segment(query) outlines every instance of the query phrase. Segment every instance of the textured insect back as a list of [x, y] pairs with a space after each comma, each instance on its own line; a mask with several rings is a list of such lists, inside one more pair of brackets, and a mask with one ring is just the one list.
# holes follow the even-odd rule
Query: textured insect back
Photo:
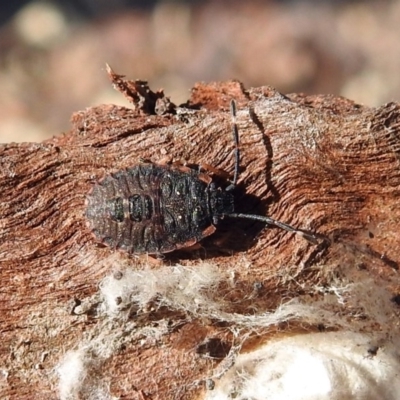
[[151, 254], [161, 254], [193, 245], [204, 237], [214, 232], [213, 219], [209, 207], [209, 189], [211, 178], [193, 169], [168, 165], [160, 165], [148, 163], [135, 166], [108, 176], [94, 186], [87, 199], [86, 217], [93, 232], [100, 241], [113, 248], [120, 249], [132, 254], [146, 253]]

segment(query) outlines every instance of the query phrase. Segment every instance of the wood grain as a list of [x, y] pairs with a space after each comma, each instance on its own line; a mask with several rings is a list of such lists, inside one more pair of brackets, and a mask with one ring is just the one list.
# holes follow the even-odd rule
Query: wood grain
[[[224, 220], [215, 234], [203, 241], [201, 249], [173, 254], [163, 261], [168, 264], [198, 265], [202, 258], [235, 275], [235, 289], [221, 287], [221, 296], [231, 304], [231, 311], [246, 314], [256, 307], [258, 311], [270, 310], [287, 300], [312, 293], [315, 285], [327, 284], [344, 262], [367, 270], [370, 275], [386, 279], [394, 296], [400, 289], [398, 274], [400, 218], [400, 107], [396, 102], [376, 108], [363, 107], [343, 98], [328, 96], [283, 95], [268, 87], [245, 89], [237, 82], [196, 84], [187, 105], [179, 107], [171, 105], [160, 92], [150, 107], [145, 92], [142, 97], [132, 96], [133, 109], [104, 105], [73, 114], [70, 132], [42, 143], [5, 144], [0, 146], [0, 294], [1, 320], [0, 367], [3, 372], [0, 382], [1, 398], [58, 398], [55, 367], [66, 351], [91, 338], [114, 340], [127, 329], [123, 322], [113, 323], [103, 316], [88, 312], [78, 315], [72, 311], [75, 305], [97, 297], [99, 281], [120, 264], [143, 269], [141, 262], [97, 244], [86, 225], [84, 214], [86, 195], [94, 183], [106, 174], [135, 165], [144, 159], [156, 162], [166, 157], [195, 164], [209, 164], [233, 174], [233, 149], [229, 101], [234, 97], [238, 103], [238, 121], [242, 159], [236, 207], [239, 212], [265, 214], [297, 227], [315, 232], [323, 238], [317, 246], [293, 234], [250, 221]], [[93, 366], [100, 382], [110, 385], [111, 394], [123, 398], [170, 399], [192, 399], [202, 389], [193, 383], [208, 376], [218, 362], [199, 356], [194, 349], [207, 337], [218, 337], [229, 342], [232, 337], [228, 330], [205, 320], [200, 321], [183, 312], [157, 316], [158, 326], [165, 324], [162, 336], [144, 343], [133, 328], [130, 340], [115, 346], [114, 352], [100, 365]], [[262, 282], [262, 289], [257, 298], [251, 297], [255, 284]], [[154, 326], [154, 320], [142, 320], [141, 326]], [[109, 71], [114, 83], [125, 80]], [[83, 390], [76, 398], [90, 398]]]

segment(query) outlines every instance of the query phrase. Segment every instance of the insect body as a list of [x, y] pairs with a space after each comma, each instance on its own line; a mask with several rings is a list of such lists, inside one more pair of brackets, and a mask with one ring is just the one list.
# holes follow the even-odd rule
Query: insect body
[[235, 213], [233, 191], [237, 181], [240, 158], [238, 144], [238, 129], [235, 121], [236, 115], [235, 103], [232, 101], [231, 105], [233, 133], [235, 145], [235, 170], [233, 182], [224, 189], [216, 185], [208, 174], [183, 166], [143, 163], [107, 176], [94, 186], [87, 199], [86, 215], [95, 236], [110, 247], [122, 249], [130, 253], [162, 254], [193, 245], [216, 230], [216, 225], [220, 219], [226, 217], [258, 220], [301, 235], [312, 242], [316, 242], [315, 236], [265, 216]]
[[224, 212], [233, 212], [233, 194], [214, 187], [209, 176], [188, 168], [153, 164], [141, 164], [108, 176], [94, 187], [88, 198], [87, 216], [91, 222], [95, 234], [111, 247], [117, 247], [132, 253], [147, 253], [151, 254], [164, 253], [192, 245], [215, 231], [214, 218]]

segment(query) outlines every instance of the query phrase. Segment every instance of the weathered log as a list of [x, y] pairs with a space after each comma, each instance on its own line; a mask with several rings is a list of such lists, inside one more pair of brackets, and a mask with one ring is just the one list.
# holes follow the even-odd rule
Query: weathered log
[[[235, 319], [234, 315], [246, 316], [273, 310], [287, 300], [318, 295], [316, 287], [327, 286], [341, 278], [343, 271], [362, 269], [373, 279], [383, 279], [395, 300], [400, 288], [398, 275], [400, 218], [400, 106], [395, 102], [375, 109], [358, 105], [348, 100], [331, 96], [282, 95], [269, 87], [246, 89], [236, 82], [195, 85], [188, 103], [177, 108], [160, 92], [152, 93], [143, 82], [128, 82], [109, 70], [113, 82], [134, 104], [133, 109], [107, 105], [87, 109], [73, 115], [71, 132], [41, 143], [5, 144], [0, 147], [0, 257], [1, 290], [0, 394], [2, 398], [106, 398], [106, 392], [122, 398], [169, 399], [193, 399], [209, 376], [214, 375], [219, 360], [225, 358], [235, 339], [232, 333], [238, 326], [249, 338], [244, 345], [250, 347], [257, 341], [251, 334], [251, 327]], [[269, 216], [302, 229], [316, 233], [321, 240], [315, 245], [297, 235], [252, 221], [224, 219], [216, 233], [202, 241], [200, 248], [166, 255], [163, 261], [166, 267], [99, 245], [86, 225], [85, 198], [92, 185], [105, 175], [135, 165], [144, 159], [156, 162], [167, 157], [192, 164], [207, 164], [233, 174], [234, 164], [229, 103], [232, 98], [237, 100], [241, 158], [239, 185], [236, 191], [237, 211]], [[104, 307], [104, 291], [100, 297], [98, 285], [108, 275], [117, 282], [131, 271], [156, 272], [179, 264], [231, 276], [231, 281], [218, 281], [212, 297], [231, 318], [219, 318], [218, 314], [197, 312], [191, 306], [173, 307], [156, 296], [148, 300], [148, 308], [132, 309], [132, 304], [112, 317]], [[293, 329], [313, 330], [321, 316], [316, 314], [316, 320], [308, 319], [290, 323]], [[59, 371], [63, 385], [57, 388], [59, 378], [55, 369], [68, 350], [76, 350]], [[276, 329], [285, 330], [289, 326], [277, 324]]]

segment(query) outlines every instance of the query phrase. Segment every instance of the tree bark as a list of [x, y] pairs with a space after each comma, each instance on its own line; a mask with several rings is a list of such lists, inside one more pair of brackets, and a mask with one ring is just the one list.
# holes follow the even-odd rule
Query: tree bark
[[[255, 309], [260, 313], [272, 310], [287, 300], [313, 295], [316, 286], [327, 285], [337, 278], [344, 263], [355, 269], [364, 269], [372, 277], [387, 280], [387, 288], [395, 299], [400, 289], [398, 276], [400, 217], [400, 107], [396, 102], [377, 108], [363, 107], [343, 98], [328, 96], [283, 95], [268, 87], [245, 89], [237, 82], [196, 84], [186, 105], [175, 106], [160, 92], [152, 93], [143, 82], [129, 82], [109, 70], [110, 76], [115, 86], [133, 101], [133, 109], [104, 105], [75, 113], [70, 132], [41, 143], [5, 144], [0, 147], [0, 249], [1, 299], [0, 392], [2, 398], [95, 398], [95, 393], [109, 393], [120, 398], [155, 399], [191, 399], [204, 389], [203, 380], [210, 376], [229, 350], [217, 351], [209, 343], [232, 344], [234, 320], [223, 324], [211, 317], [201, 318], [187, 310], [174, 310], [153, 299], [157, 306], [120, 318], [102, 312], [103, 297], [99, 293], [99, 284], [107, 276], [129, 270], [159, 270], [160, 262], [139, 258], [100, 245], [86, 224], [85, 199], [92, 186], [104, 176], [147, 160], [155, 163], [165, 159], [199, 165], [207, 164], [233, 175], [234, 163], [229, 102], [234, 98], [238, 105], [237, 122], [239, 131], [241, 156], [239, 184], [235, 192], [237, 212], [267, 215], [301, 229], [316, 233], [319, 239], [317, 244], [291, 233], [253, 221], [226, 218], [218, 224], [217, 232], [200, 242], [200, 248], [167, 254], [160, 264], [203, 268], [206, 262], [232, 277], [232, 283], [220, 282], [217, 289], [227, 311], [250, 316]], [[69, 350], [88, 351], [86, 373], [79, 377], [75, 392], [66, 382], [59, 388], [59, 373], [55, 369]], [[106, 343], [111, 350], [103, 357], [89, 355], [96, 351], [86, 343]], [[155, 336], [144, 335], [144, 329], [158, 330]]]

